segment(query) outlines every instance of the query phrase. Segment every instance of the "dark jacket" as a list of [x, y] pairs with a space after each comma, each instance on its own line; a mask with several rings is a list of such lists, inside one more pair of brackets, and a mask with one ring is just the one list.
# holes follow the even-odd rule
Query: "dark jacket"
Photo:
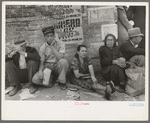
[[144, 6], [130, 6], [127, 12], [127, 16], [129, 20], [133, 20], [134, 22], [134, 26], [132, 27], [139, 27], [141, 30], [143, 34], [145, 31], [144, 32], [145, 28], [145, 21], [146, 11], [146, 7]]
[[[28, 60], [40, 61], [40, 57], [36, 49], [32, 47], [26, 46], [26, 49], [27, 57], [25, 57], [26, 62], [28, 62]], [[12, 60], [17, 67], [19, 68], [19, 62], [20, 54], [18, 52], [14, 55], [13, 56], [12, 58], [7, 57], [9, 56], [7, 55], [5, 56], [6, 60], [7, 63], [8, 60]]]
[[100, 63], [101, 63], [102, 68], [106, 67], [110, 65], [112, 65], [112, 61], [117, 59], [118, 58], [122, 57], [122, 55], [119, 51], [119, 47], [118, 46], [114, 46], [113, 49], [108, 48], [107, 46], [101, 46], [99, 50]]
[[127, 61], [131, 60], [129, 59], [131, 58], [135, 55], [145, 55], [145, 49], [139, 48], [137, 47], [136, 49], [128, 39], [127, 42], [123, 44], [120, 46], [120, 50], [122, 54]]

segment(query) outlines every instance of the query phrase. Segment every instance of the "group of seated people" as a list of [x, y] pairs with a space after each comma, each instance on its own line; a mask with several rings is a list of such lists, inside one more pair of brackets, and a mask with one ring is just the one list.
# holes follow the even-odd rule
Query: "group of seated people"
[[[66, 75], [70, 66], [71, 72], [70, 79], [70, 83], [80, 86], [87, 89], [90, 89], [98, 93], [104, 92], [106, 99], [110, 99], [112, 93], [116, 92], [114, 91], [124, 92], [127, 78], [125, 71], [129, 66], [126, 61], [132, 62], [132, 65], [136, 65], [141, 67], [145, 65], [145, 49], [139, 48], [138, 47], [143, 35], [141, 33], [139, 28], [133, 28], [128, 31], [129, 39], [125, 43], [120, 46], [117, 46], [116, 39], [113, 34], [109, 34], [105, 37], [104, 42], [104, 46], [101, 46], [99, 50], [99, 55], [100, 61], [102, 68], [101, 73], [104, 78], [107, 82], [106, 86], [102, 86], [98, 81], [95, 76], [94, 71], [91, 60], [87, 55], [87, 47], [84, 45], [80, 45], [77, 47], [77, 51], [70, 65], [66, 59], [64, 59], [65, 51], [65, 44], [61, 41], [55, 38], [54, 28], [50, 26], [49, 27], [43, 28], [42, 31], [44, 35], [45, 39], [44, 43], [40, 48], [38, 53], [36, 49], [32, 47], [26, 46], [27, 43], [24, 38], [20, 37], [14, 41], [14, 50], [6, 55], [6, 73], [7, 73], [10, 86], [14, 88], [8, 93], [10, 97], [14, 95], [21, 89], [20, 83], [24, 83], [29, 82], [30, 86], [29, 92], [32, 94], [37, 91], [37, 85], [47, 86], [48, 87], [52, 87], [57, 82], [60, 88], [64, 90], [67, 88], [66, 83]], [[48, 85], [43, 84], [44, 72], [45, 68], [51, 69], [51, 74]]]

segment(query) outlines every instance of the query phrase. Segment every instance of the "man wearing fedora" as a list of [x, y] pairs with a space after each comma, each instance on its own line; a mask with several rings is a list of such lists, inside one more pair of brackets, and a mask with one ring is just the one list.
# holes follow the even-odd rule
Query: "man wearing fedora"
[[[45, 39], [45, 43], [40, 47], [39, 53], [41, 58], [40, 61], [40, 65], [39, 70], [34, 76], [32, 81], [36, 84], [44, 86], [51, 87], [56, 83], [54, 82], [58, 82], [58, 83], [61, 89], [65, 90], [66, 88], [66, 74], [69, 66], [67, 60], [64, 59], [65, 51], [65, 44], [61, 41], [55, 38], [54, 28], [51, 26], [41, 29], [44, 35]], [[45, 75], [44, 76], [44, 71], [47, 67], [50, 71], [51, 69], [51, 74], [48, 83], [48, 85], [46, 85], [43, 83]]]
[[137, 47], [139, 46], [137, 45], [141, 42], [143, 34], [141, 34], [140, 28], [136, 27], [136, 28], [129, 29], [128, 31], [129, 39], [125, 42], [127, 43], [125, 43], [120, 46], [120, 50], [122, 54], [125, 58], [126, 60], [131, 62], [133, 66], [134, 65], [142, 67], [145, 66], [145, 49]]
[[14, 50], [10, 53], [6, 55], [6, 72], [8, 76], [9, 82], [10, 87], [12, 87], [12, 89], [9, 93], [9, 96], [12, 96], [16, 94], [21, 88], [20, 83], [25, 83], [29, 82], [30, 86], [30, 90], [29, 91], [31, 94], [37, 91], [36, 87], [32, 82], [32, 78], [34, 74], [38, 71], [39, 65], [40, 57], [36, 49], [32, 47], [26, 46], [26, 42], [27, 43], [23, 37], [18, 37], [20, 38], [16, 38], [16, 40], [14, 42]]

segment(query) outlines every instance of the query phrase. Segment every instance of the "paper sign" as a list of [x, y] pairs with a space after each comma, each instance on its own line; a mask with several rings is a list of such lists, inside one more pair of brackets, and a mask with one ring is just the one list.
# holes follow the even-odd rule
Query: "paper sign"
[[106, 25], [102, 25], [101, 28], [102, 32], [101, 30], [102, 34], [102, 40], [104, 40], [107, 34], [113, 34], [116, 38], [117, 40], [118, 36], [118, 28], [117, 24], [108, 24]]

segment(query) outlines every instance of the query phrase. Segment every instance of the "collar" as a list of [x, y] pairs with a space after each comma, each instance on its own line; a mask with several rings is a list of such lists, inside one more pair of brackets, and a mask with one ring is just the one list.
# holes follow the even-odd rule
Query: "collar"
[[[54, 40], [55, 40], [54, 46], [56, 46], [57, 42], [55, 38]], [[47, 47], [51, 46], [46, 42], [47, 43], [45, 43]]]
[[138, 46], [138, 44], [136, 45], [131, 41], [133, 40], [129, 40], [134, 47], [135, 48], [139, 47]]

